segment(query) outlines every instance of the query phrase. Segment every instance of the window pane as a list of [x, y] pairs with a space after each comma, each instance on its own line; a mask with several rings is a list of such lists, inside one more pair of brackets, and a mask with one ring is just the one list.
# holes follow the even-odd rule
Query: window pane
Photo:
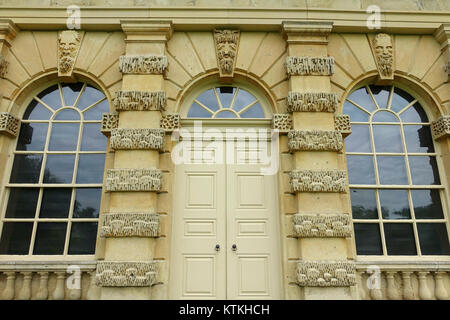
[[49, 151], [72, 151], [76, 150], [77, 146], [78, 139], [79, 123], [53, 123], [51, 135], [49, 145]]
[[347, 101], [345, 101], [343, 109], [343, 114], [345, 114], [349, 115], [351, 123], [352, 122], [368, 122], [369, 120], [369, 113], [367, 113], [358, 108], [351, 103]]
[[48, 123], [22, 123], [18, 140], [17, 146], [17, 150], [26, 151], [43, 151], [45, 146], [48, 128]]
[[237, 118], [237, 115], [234, 113], [230, 111], [224, 110], [220, 112], [214, 117], [219, 118]]
[[105, 95], [99, 90], [90, 85], [87, 85], [80, 98], [78, 102], [76, 107], [81, 110], [83, 110], [104, 98], [105, 98]]
[[264, 112], [260, 104], [258, 103], [257, 103], [245, 111], [241, 114], [241, 118], [264, 118]]
[[409, 161], [411, 172], [413, 184], [418, 185], [440, 185], [440, 180], [435, 156], [409, 156]]
[[410, 95], [404, 91], [396, 87], [395, 86], [390, 109], [394, 111], [394, 112], [398, 112], [400, 111], [415, 99]]
[[386, 111], [380, 111], [376, 113], [375, 113], [371, 120], [374, 122], [399, 122], [399, 120], [393, 113]]
[[105, 100], [99, 103], [93, 107], [83, 112], [84, 119], [87, 120], [101, 120], [102, 118], [103, 113], [108, 113], [109, 111], [109, 105], [108, 100], [105, 99]]
[[62, 84], [62, 89], [65, 105], [66, 106], [73, 106], [82, 88], [83, 84], [84, 83], [75, 83], [73, 84]]
[[357, 254], [362, 255], [383, 255], [380, 233], [378, 224], [366, 223], [355, 223], [354, 226], [356, 247], [357, 249]]
[[8, 203], [5, 216], [7, 218], [35, 218], [36, 207], [38, 199], [39, 193], [39, 189], [35, 188], [11, 188], [9, 195]]
[[71, 231], [68, 254], [94, 254], [95, 250], [97, 231], [97, 225], [96, 221], [91, 223], [73, 223], [71, 227]]
[[408, 198], [408, 190], [379, 190], [380, 203], [383, 219], [411, 219], [410, 210]]
[[12, 170], [10, 179], [10, 183], [38, 183], [39, 179], [42, 161], [42, 155], [35, 154], [31, 154], [23, 155], [16, 154], [14, 157], [14, 162]]
[[245, 107], [249, 105], [256, 100], [256, 98], [248, 92], [242, 89], [239, 89], [233, 107], [234, 110], [239, 111]]
[[387, 108], [387, 104], [391, 88], [390, 86], [380, 86], [370, 85], [369, 87], [372, 93], [372, 94], [377, 102], [379, 108]]
[[41, 218], [67, 218], [69, 214], [72, 191], [72, 188], [45, 188], [43, 194], [41, 208], [39, 216]]
[[406, 223], [385, 223], [384, 226], [385, 237], [387, 250], [388, 255], [417, 255], [412, 224]]
[[105, 159], [105, 154], [81, 154], [79, 157], [79, 162], [77, 176], [77, 183], [92, 183], [101, 184], [103, 181], [103, 175]]
[[373, 162], [373, 157], [371, 156], [347, 155], [347, 161], [349, 180], [349, 184], [375, 184], [375, 178]]
[[214, 111], [217, 111], [219, 108], [218, 102], [214, 92], [214, 89], [209, 89], [201, 94], [196, 100], [197, 100], [204, 105], [210, 109]]
[[26, 110], [22, 119], [25, 120], [48, 120], [52, 116], [52, 112], [51, 112], [45, 107], [41, 104], [35, 100], [32, 100], [28, 106]]
[[442, 208], [440, 195], [440, 191], [435, 189], [429, 190], [411, 190], [412, 198], [414, 209], [416, 219], [440, 219], [444, 218]]
[[236, 88], [232, 87], [220, 87], [216, 89], [223, 108], [229, 108], [231, 105], [232, 99], [236, 90]]
[[80, 116], [78, 112], [72, 109], [63, 109], [57, 113], [54, 119], [57, 120], [80, 120]]
[[386, 152], [399, 153], [403, 152], [402, 138], [399, 125], [373, 125], [373, 132], [375, 148], [376, 152]]
[[356, 90], [347, 98], [350, 100], [354, 102], [365, 109], [369, 112], [375, 111], [376, 109], [372, 99], [368, 93], [365, 87]]
[[405, 161], [403, 156], [377, 156], [377, 160], [380, 182], [380, 184], [391, 185], [404, 185], [408, 184], [408, 181], [406, 172]]
[[61, 98], [59, 90], [58, 85], [54, 85], [39, 93], [38, 98], [42, 100], [45, 104], [54, 110], [56, 110], [62, 107]]
[[52, 223], [43, 222], [38, 224], [33, 254], [40, 255], [56, 255], [63, 254], [66, 234], [67, 224], [65, 223], [58, 223], [50, 222]]
[[85, 123], [83, 126], [83, 132], [81, 146], [81, 151], [102, 151], [106, 150], [107, 139], [106, 136], [101, 133], [101, 124], [93, 123]]
[[188, 117], [199, 118], [211, 118], [212, 116], [212, 114], [208, 111], [201, 107], [201, 106], [194, 102], [191, 106], [188, 112]]
[[421, 251], [423, 255], [450, 255], [450, 248], [447, 230], [444, 223], [419, 223], [417, 225], [419, 237]]
[[58, 155], [52, 154], [47, 156], [46, 166], [45, 169], [43, 183], [72, 183], [72, 179], [75, 159], [75, 155]]
[[415, 125], [403, 125], [407, 149], [408, 152], [413, 153], [417, 153], [424, 152], [433, 153], [434, 149], [432, 137], [431, 132], [429, 126]]
[[405, 122], [428, 122], [428, 118], [420, 104], [417, 101], [416, 103], [400, 114], [400, 118]]
[[345, 147], [347, 152], [372, 152], [370, 134], [368, 125], [351, 125], [352, 133], [345, 138]]
[[0, 242], [0, 254], [17, 255], [24, 255], [28, 254], [33, 226], [33, 223], [20, 223], [4, 222]]
[[73, 218], [98, 218], [99, 216], [101, 196], [101, 188], [76, 188], [76, 196], [74, 205]]
[[351, 199], [352, 213], [354, 219], [377, 219], [378, 217], [377, 209], [376, 196], [375, 190], [371, 189], [351, 189], [350, 192]]

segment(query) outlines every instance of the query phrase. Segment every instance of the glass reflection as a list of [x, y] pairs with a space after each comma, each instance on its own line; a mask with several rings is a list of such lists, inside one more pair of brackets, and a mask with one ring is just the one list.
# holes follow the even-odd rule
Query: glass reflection
[[355, 223], [354, 225], [356, 248], [357, 246], [357, 255], [383, 255], [380, 233], [378, 224], [366, 223]]
[[375, 148], [376, 152], [381, 152], [402, 153], [403, 149], [401, 133], [399, 125], [373, 125], [373, 133]]
[[404, 125], [403, 127], [406, 141], [407, 151], [411, 153], [433, 153], [434, 151], [433, 141], [431, 133], [430, 127], [426, 125]]
[[81, 146], [81, 151], [103, 151], [106, 149], [107, 137], [101, 133], [101, 124], [95, 123], [85, 123], [83, 126], [83, 132]]
[[417, 226], [421, 251], [423, 255], [450, 255], [450, 247], [448, 235], [446, 225], [443, 223], [418, 223]]
[[350, 184], [375, 184], [375, 178], [373, 162], [373, 157], [371, 156], [347, 155], [347, 161], [349, 181]]
[[228, 108], [232, 105], [231, 104], [236, 88], [234, 87], [218, 87], [216, 89], [223, 108]]
[[101, 188], [76, 188], [76, 196], [74, 205], [73, 218], [98, 218], [100, 209], [101, 193]]
[[376, 110], [376, 108], [373, 101], [365, 87], [356, 90], [347, 98], [350, 100], [354, 102], [365, 109], [369, 112], [372, 112]]
[[409, 163], [411, 171], [412, 180], [413, 184], [418, 185], [440, 185], [440, 180], [436, 161], [436, 157], [432, 156], [409, 156]]
[[351, 123], [352, 122], [368, 122], [369, 120], [369, 113], [367, 113], [363, 111], [348, 101], [345, 101], [343, 109], [343, 114], [345, 114], [349, 115]]
[[425, 123], [428, 122], [428, 117], [427, 117], [425, 112], [421, 105], [417, 102], [414, 104], [405, 111], [400, 114], [400, 118], [405, 122], [416, 122], [421, 123], [421, 122]]
[[394, 87], [394, 93], [393, 95], [390, 109], [394, 111], [394, 112], [398, 112], [402, 110], [404, 108], [410, 103], [414, 100], [414, 98], [406, 92], [396, 87]]
[[38, 255], [58, 255], [63, 254], [66, 234], [67, 225], [66, 223], [44, 222], [39, 222], [37, 228], [36, 237], [34, 247], [33, 254]]
[[28, 254], [31, 240], [31, 236], [33, 227], [33, 223], [26, 223], [22, 222], [18, 223], [10, 222], [5, 222], [2, 229], [0, 243], [0, 255], [24, 255]]
[[371, 148], [369, 126], [367, 125], [355, 125], [355, 124], [351, 126], [352, 132], [350, 135], [345, 138], [345, 148], [347, 152], [371, 152], [372, 150]]
[[391, 87], [389, 86], [381, 86], [369, 85], [369, 87], [377, 103], [379, 108], [387, 108], [387, 105]]
[[55, 120], [80, 120], [80, 114], [76, 111], [72, 109], [64, 109], [60, 111], [59, 110], [54, 119]]
[[408, 185], [408, 180], [406, 171], [405, 160], [403, 156], [377, 156], [377, 160], [380, 182], [380, 184], [389, 185]]
[[72, 183], [73, 172], [75, 159], [75, 155], [70, 155], [48, 154], [45, 169], [43, 182], [46, 183], [57, 183], [55, 184], [66, 183], [64, 184]]
[[214, 89], [209, 89], [196, 98], [198, 101], [213, 111], [217, 111], [219, 108], [218, 102], [216, 96], [214, 92]]
[[9, 194], [8, 203], [5, 216], [7, 218], [34, 218], [39, 194], [39, 188], [11, 188]]
[[410, 219], [410, 209], [407, 190], [393, 190], [389, 189], [387, 190], [379, 190], [380, 203], [383, 219]]
[[240, 88], [235, 99], [235, 101], [233, 107], [234, 110], [239, 111], [245, 107], [249, 105], [256, 100], [256, 98], [248, 92]]
[[109, 111], [109, 104], [107, 99], [104, 100], [93, 107], [88, 109], [83, 112], [84, 119], [87, 120], [101, 120], [102, 118], [103, 113], [108, 113]]
[[76, 150], [77, 146], [78, 138], [78, 133], [80, 125], [79, 123], [53, 123], [51, 135], [48, 149], [51, 151], [72, 151]]
[[52, 112], [51, 112], [45, 107], [37, 101], [36, 100], [32, 100], [28, 106], [26, 110], [22, 119], [25, 120], [49, 120], [52, 115]]
[[59, 85], [54, 85], [50, 87], [41, 92], [37, 97], [45, 103], [46, 105], [54, 110], [57, 110], [62, 107], [62, 105], [60, 93], [58, 86]]
[[440, 191], [435, 189], [431, 189], [427, 190], [411, 190], [412, 200], [416, 219], [444, 219], [443, 213], [440, 195]]
[[23, 151], [43, 151], [45, 146], [48, 128], [48, 123], [22, 123], [16, 149]]
[[83, 83], [75, 83], [71, 84], [61, 84], [65, 106], [73, 106], [83, 86]]
[[41, 208], [39, 216], [42, 218], [67, 218], [69, 215], [70, 205], [72, 193], [72, 188], [44, 188], [43, 194]]
[[388, 255], [415, 255], [417, 254], [414, 236], [412, 224], [406, 223], [385, 223], [384, 226], [385, 237], [387, 250]]
[[101, 184], [103, 181], [103, 171], [105, 159], [105, 154], [80, 154], [79, 158], [79, 162], [77, 174], [77, 183], [90, 183]]
[[351, 189], [350, 191], [352, 210], [352, 215], [354, 219], [376, 219], [378, 218], [376, 198], [376, 191], [373, 189]]
[[264, 118], [264, 112], [260, 104], [258, 103], [255, 104], [241, 114], [241, 118]]
[[42, 155], [38, 154], [25, 154], [27, 155], [19, 154], [14, 155], [14, 160], [13, 167], [11, 173], [10, 179], [10, 183], [38, 183], [39, 179], [42, 161]]
[[68, 253], [70, 254], [79, 255], [84, 254], [86, 255], [95, 253], [96, 238], [97, 232], [97, 222], [90, 222], [88, 223], [72, 223]]
[[90, 85], [86, 85], [86, 86], [80, 97], [78, 102], [76, 106], [78, 109], [83, 110], [106, 97], [105, 96], [100, 90], [99, 90]]
[[194, 102], [191, 106], [188, 112], [188, 117], [197, 118], [211, 118], [212, 116], [212, 114], [208, 111], [201, 107], [201, 106]]

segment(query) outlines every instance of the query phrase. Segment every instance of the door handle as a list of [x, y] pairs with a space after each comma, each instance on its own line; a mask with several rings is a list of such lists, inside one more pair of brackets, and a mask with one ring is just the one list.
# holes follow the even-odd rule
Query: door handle
[[232, 247], [232, 251], [236, 251], [237, 249], [237, 248], [236, 244], [233, 244]]
[[220, 245], [218, 244], [216, 244], [215, 249], [215, 251], [218, 251], [216, 252], [220, 251]]

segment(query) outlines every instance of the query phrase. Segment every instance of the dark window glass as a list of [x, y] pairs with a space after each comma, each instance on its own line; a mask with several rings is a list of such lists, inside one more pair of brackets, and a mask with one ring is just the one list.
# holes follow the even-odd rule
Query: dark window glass
[[360, 106], [361, 107], [365, 109], [369, 112], [372, 112], [376, 110], [376, 108], [372, 99], [368, 93], [365, 87], [356, 90], [347, 98], [350, 100], [354, 102]]
[[107, 137], [101, 133], [101, 124], [93, 123], [85, 123], [83, 126], [83, 132], [81, 146], [81, 151], [103, 151], [106, 149]]
[[72, 84], [62, 84], [62, 89], [65, 105], [66, 106], [73, 106], [83, 86], [83, 83], [76, 83]]
[[348, 101], [345, 101], [343, 109], [343, 114], [345, 114], [349, 115], [351, 123], [352, 122], [368, 122], [369, 118], [369, 113], [363, 111]]
[[204, 105], [213, 111], [217, 111], [219, 108], [219, 107], [216, 96], [214, 92], [214, 89], [209, 89], [201, 94], [196, 100], [197, 100]]
[[245, 107], [249, 105], [256, 100], [256, 98], [248, 92], [240, 88], [236, 96], [233, 108], [234, 110], [239, 111], [243, 109]]
[[425, 123], [428, 122], [428, 118], [421, 105], [417, 102], [400, 114], [400, 118], [405, 122], [421, 122]]
[[43, 183], [72, 183], [73, 172], [75, 159], [75, 155], [68, 155], [52, 154], [48, 154], [46, 164]]
[[231, 104], [236, 88], [232, 87], [219, 87], [217, 91], [223, 108], [228, 108], [232, 105]]
[[97, 232], [97, 222], [87, 223], [73, 223], [71, 227], [71, 232], [68, 253], [76, 255], [84, 254], [86, 255], [95, 253], [96, 238]]
[[77, 183], [90, 183], [101, 184], [103, 181], [103, 171], [105, 160], [105, 154], [80, 154], [79, 158], [79, 162], [77, 174]]
[[77, 146], [78, 139], [78, 135], [80, 124], [78, 123], [53, 123], [51, 135], [49, 145], [49, 151], [72, 151], [76, 150]]
[[67, 218], [69, 214], [72, 191], [72, 188], [46, 188], [43, 192], [42, 202], [41, 207], [40, 214], [40, 218]]
[[387, 108], [387, 105], [390, 92], [391, 88], [390, 86], [378, 86], [370, 85], [369, 87], [377, 103], [379, 108]]
[[362, 255], [383, 255], [382, 249], [380, 233], [378, 224], [366, 223], [355, 223], [354, 225], [356, 248], [357, 246], [357, 254]]
[[373, 132], [375, 148], [376, 152], [380, 152], [403, 153], [403, 147], [400, 126], [398, 125], [373, 125]]
[[390, 109], [394, 111], [394, 112], [398, 112], [402, 110], [404, 108], [410, 103], [414, 100], [414, 98], [406, 92], [396, 87], [395, 86]]
[[388, 255], [415, 255], [417, 254], [414, 236], [412, 224], [406, 223], [385, 223], [384, 226], [385, 237], [387, 250]]
[[386, 190], [379, 190], [380, 203], [383, 219], [411, 219], [410, 210], [408, 198], [408, 190], [394, 190], [388, 189]]
[[378, 168], [379, 172], [380, 184], [391, 185], [404, 185], [408, 184], [407, 174], [406, 173], [405, 160], [403, 156], [377, 156], [377, 160]]
[[101, 193], [101, 188], [76, 188], [76, 196], [74, 205], [73, 218], [98, 218], [100, 209]]
[[39, 179], [42, 161], [42, 155], [36, 154], [26, 154], [28, 155], [15, 154], [14, 161], [10, 179], [10, 183], [38, 183]]
[[443, 213], [439, 191], [440, 190], [432, 189], [430, 190], [411, 190], [412, 200], [416, 219], [440, 219], [444, 218]]
[[22, 123], [18, 140], [17, 146], [17, 150], [24, 151], [43, 151], [45, 146], [48, 128], [48, 123]]
[[375, 184], [375, 178], [373, 162], [373, 157], [371, 156], [347, 155], [347, 161], [349, 181], [350, 184]]
[[39, 193], [39, 188], [11, 188], [9, 195], [8, 203], [5, 216], [7, 218], [34, 218], [36, 211], [36, 207], [38, 199]]
[[439, 175], [437, 167], [436, 158], [433, 156], [409, 156], [409, 163], [411, 171], [412, 180], [413, 184], [418, 185], [440, 185], [440, 180]]
[[8, 222], [4, 222], [0, 242], [0, 254], [5, 255], [5, 254], [12, 255], [24, 255], [28, 254], [33, 226], [33, 223], [26, 223], [22, 222], [18, 223]]
[[431, 131], [429, 126], [415, 125], [403, 125], [406, 143], [407, 151], [411, 153], [420, 153], [424, 152], [433, 153], [434, 149]]
[[81, 110], [83, 110], [106, 97], [105, 96], [100, 90], [99, 90], [90, 85], [87, 85], [80, 98], [78, 102], [76, 107], [80, 109]]
[[22, 119], [25, 120], [49, 120], [52, 115], [52, 112], [51, 112], [45, 107], [41, 104], [35, 100], [32, 100], [28, 106], [26, 110]]
[[38, 224], [33, 254], [40, 255], [58, 255], [63, 254], [66, 234], [67, 224], [65, 223], [57, 223], [53, 222], [49, 223], [45, 222], [38, 223]]
[[419, 237], [421, 251], [423, 255], [450, 255], [450, 248], [448, 236], [447, 229], [444, 223], [418, 223], [417, 225]]
[[56, 110], [62, 107], [62, 104], [59, 90], [58, 85], [54, 85], [50, 87], [41, 92], [38, 96], [39, 99], [43, 101], [46, 105], [55, 110]]
[[76, 111], [72, 109], [63, 109], [57, 113], [54, 119], [55, 120], [80, 120], [80, 114]]
[[377, 209], [376, 196], [375, 190], [371, 189], [351, 189], [350, 192], [352, 209], [353, 219], [377, 219], [378, 217]]
[[84, 111], [83, 114], [85, 120], [101, 120], [102, 118], [103, 113], [108, 113], [109, 111], [109, 105], [108, 100], [105, 99], [105, 100], [95, 105], [95, 106]]

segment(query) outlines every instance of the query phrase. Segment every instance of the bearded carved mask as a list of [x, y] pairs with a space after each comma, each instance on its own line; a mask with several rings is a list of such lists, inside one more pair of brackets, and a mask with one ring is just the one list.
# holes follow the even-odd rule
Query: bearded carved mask
[[216, 45], [216, 50], [220, 75], [223, 76], [232, 76], [233, 74], [236, 55], [238, 47], [239, 39], [239, 31], [235, 30], [214, 30], [214, 37]]
[[72, 69], [75, 62], [76, 55], [80, 44], [80, 36], [78, 32], [71, 30], [69, 31], [62, 31], [59, 36], [58, 42], [59, 48], [59, 73], [64, 74], [70, 73]]
[[393, 73], [393, 47], [391, 37], [388, 35], [383, 33], [377, 35], [373, 41], [373, 45], [375, 52], [377, 62], [380, 73], [385, 77], [392, 77]]

